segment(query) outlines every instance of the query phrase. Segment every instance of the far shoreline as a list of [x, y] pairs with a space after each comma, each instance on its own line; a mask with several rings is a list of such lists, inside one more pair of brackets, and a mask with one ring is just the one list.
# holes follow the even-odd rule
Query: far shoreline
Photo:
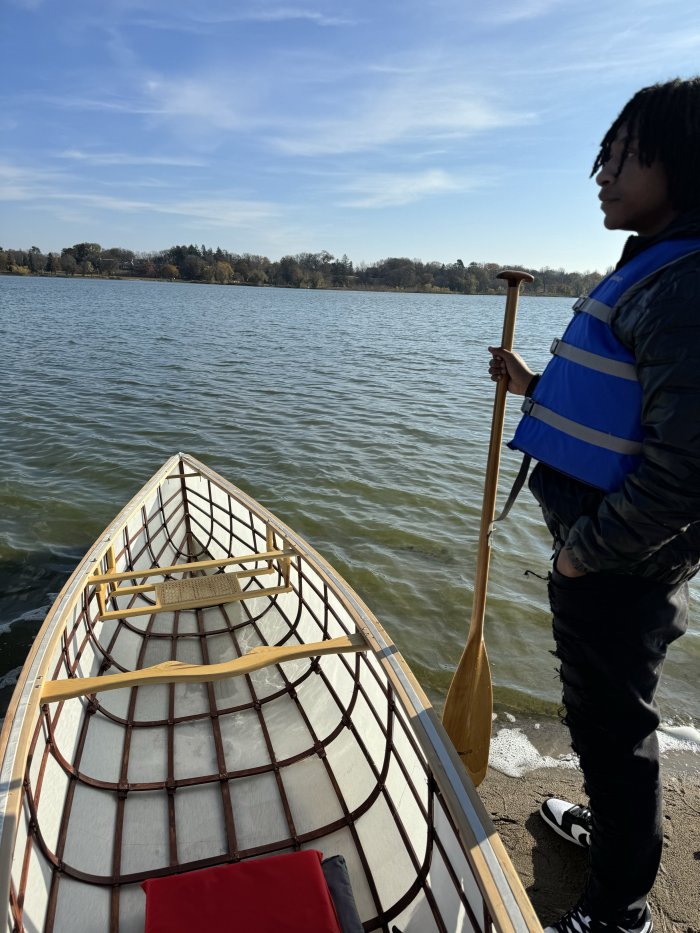
[[[274, 289], [286, 291], [333, 292], [347, 292], [389, 294], [443, 295], [457, 297], [484, 297], [505, 296], [507, 286], [497, 287], [488, 292], [461, 292], [437, 288], [408, 288], [383, 286], [373, 287], [357, 285], [353, 286], [336, 286], [282, 285], [267, 283], [201, 281], [178, 278], [167, 278], [143, 276], [52, 273], [23, 273], [7, 271], [0, 271], [0, 277], [19, 279], [81, 280], [85, 281], [118, 282], [146, 282], [160, 284], [229, 287], [241, 287], [259, 289]], [[566, 299], [576, 296], [560, 293], [548, 293], [528, 294], [526, 285], [523, 291], [523, 297]]]

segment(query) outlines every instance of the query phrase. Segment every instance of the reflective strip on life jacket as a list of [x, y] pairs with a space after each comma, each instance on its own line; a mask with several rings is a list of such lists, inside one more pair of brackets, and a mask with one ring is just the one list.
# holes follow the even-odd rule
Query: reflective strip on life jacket
[[583, 311], [600, 320], [609, 325], [612, 316], [613, 308], [591, 297], [585, 298], [581, 298], [572, 306], [575, 312]]
[[552, 354], [580, 364], [594, 370], [637, 382], [636, 370], [633, 364], [627, 362], [615, 360], [600, 354], [594, 353], [568, 343], [558, 337], [553, 343], [551, 349]]
[[642, 443], [618, 437], [592, 428], [562, 416], [529, 398], [524, 401], [521, 409], [524, 413], [536, 418], [545, 424], [564, 432], [572, 437], [590, 444], [627, 456], [640, 456], [642, 449]]

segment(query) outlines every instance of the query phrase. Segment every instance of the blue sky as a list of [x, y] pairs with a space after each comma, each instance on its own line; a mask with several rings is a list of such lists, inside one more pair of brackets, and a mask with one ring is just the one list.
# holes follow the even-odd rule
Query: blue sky
[[700, 13], [696, 0], [378, 0], [187, 0], [63, 0], [0, 0], [0, 246], [57, 250], [83, 240], [149, 252], [189, 242], [270, 256], [323, 251], [369, 263], [388, 256], [603, 271], [615, 261], [625, 235], [604, 231], [589, 170], [602, 134], [633, 92], [645, 84], [700, 72]]

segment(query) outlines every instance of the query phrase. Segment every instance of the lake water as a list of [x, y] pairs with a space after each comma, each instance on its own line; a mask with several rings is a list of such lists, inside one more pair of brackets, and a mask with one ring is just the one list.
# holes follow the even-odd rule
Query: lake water
[[[504, 300], [494, 297], [283, 290], [160, 283], [0, 277], [0, 330], [4, 395], [0, 413], [0, 716], [6, 706], [27, 650], [52, 600], [77, 561], [124, 504], [174, 451], [189, 451], [259, 500], [314, 545], [361, 595], [396, 642], [431, 699], [440, 707], [465, 641], [469, 621], [483, 483], [494, 390], [487, 376], [487, 345], [500, 342]], [[555, 717], [559, 704], [544, 578], [549, 567], [550, 543], [532, 498], [525, 490], [495, 537], [485, 631], [498, 711]], [[659, 699], [665, 720], [690, 725], [696, 715], [700, 657], [697, 590], [694, 586], [690, 633], [671, 647]], [[515, 343], [535, 369], [544, 366], [552, 338], [561, 332], [570, 314], [571, 299], [522, 298]], [[504, 449], [500, 500], [505, 497], [519, 465], [519, 457]], [[510, 400], [506, 429], [511, 431], [518, 418], [518, 403]]]

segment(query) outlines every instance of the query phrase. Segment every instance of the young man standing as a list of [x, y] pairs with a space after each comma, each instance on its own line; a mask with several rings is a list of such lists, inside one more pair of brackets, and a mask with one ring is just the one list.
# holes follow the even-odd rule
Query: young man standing
[[529, 483], [555, 541], [555, 558], [548, 585], [568, 728], [583, 772], [589, 807], [549, 799], [540, 812], [552, 828], [579, 845], [589, 845], [590, 872], [581, 901], [545, 933], [651, 933], [653, 925], [647, 899], [659, 867], [663, 843], [661, 786], [656, 728], [660, 722], [654, 698], [668, 644], [686, 631], [689, 581], [700, 565], [700, 77], [645, 87], [630, 100], [603, 139], [594, 167], [606, 228], [632, 231], [615, 271], [575, 307], [576, 313], [542, 376], [535, 376], [518, 355], [491, 347], [491, 379], [508, 378], [508, 391], [525, 396], [523, 417], [511, 445], [538, 460]]

